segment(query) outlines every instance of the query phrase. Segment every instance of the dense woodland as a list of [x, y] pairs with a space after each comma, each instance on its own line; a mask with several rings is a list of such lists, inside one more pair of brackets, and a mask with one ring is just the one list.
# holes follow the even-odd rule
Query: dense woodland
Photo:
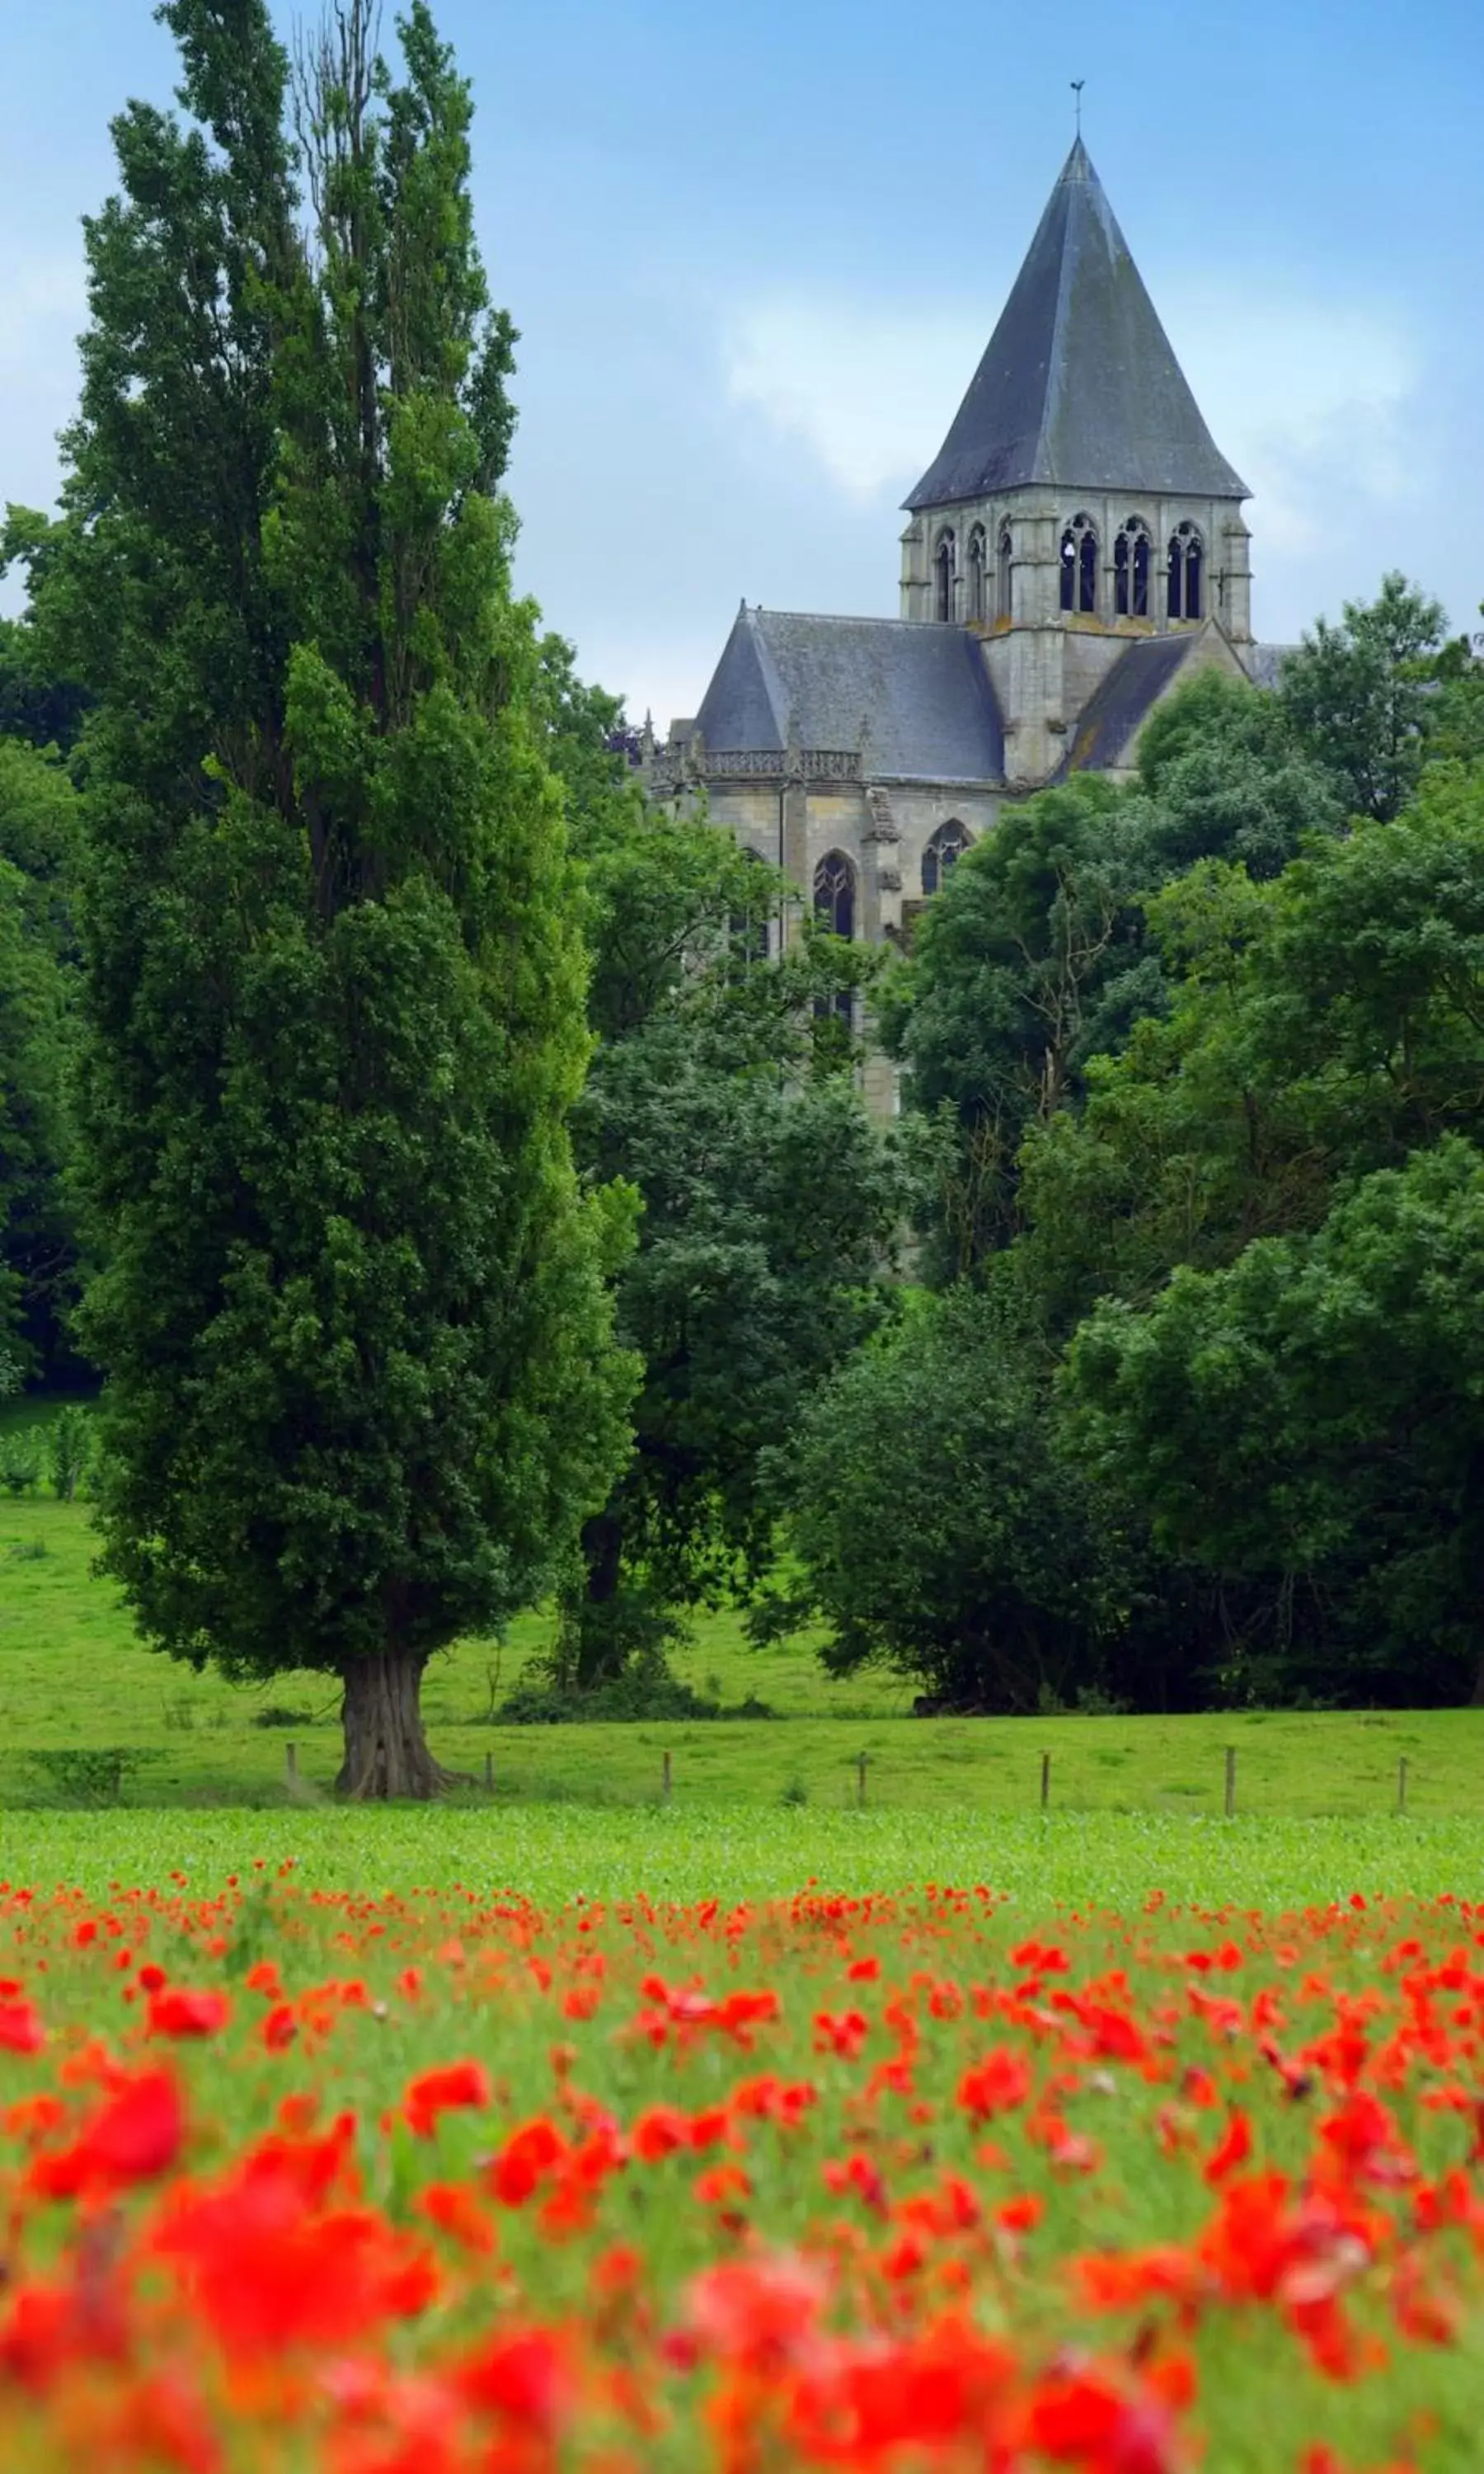
[[[90, 307], [60, 513], [9, 512], [3, 554], [28, 584], [26, 616], [0, 625], [0, 1376], [11, 1389], [101, 1390], [96, 1511], [107, 1564], [159, 1649], [245, 1677], [318, 1665], [346, 1682], [346, 1792], [434, 1792], [418, 1686], [438, 1647], [554, 1594], [562, 1618], [548, 1676], [520, 1699], [530, 1717], [682, 1706], [665, 1656], [697, 1604], [740, 1601], [760, 1637], [822, 1626], [831, 1667], [885, 1659], [920, 1680], [926, 1708], [1005, 1710], [1484, 1700], [1484, 662], [1400, 576], [1305, 637], [1273, 694], [1202, 677], [1155, 713], [1129, 788], [1086, 776], [1008, 810], [919, 918], [911, 955], [884, 958], [815, 932], [787, 887], [705, 821], [646, 807], [620, 711], [511, 590], [515, 514], [503, 491], [517, 337], [490, 299], [468, 211], [470, 97], [419, 0], [383, 67], [357, 0], [291, 66], [259, 1], [168, 0], [181, 62], [179, 115], [133, 104], [114, 123], [119, 188], [86, 227]], [[847, 991], [903, 1068], [904, 1114], [884, 1129], [861, 1106]], [[781, 960], [760, 930], [794, 919]]]

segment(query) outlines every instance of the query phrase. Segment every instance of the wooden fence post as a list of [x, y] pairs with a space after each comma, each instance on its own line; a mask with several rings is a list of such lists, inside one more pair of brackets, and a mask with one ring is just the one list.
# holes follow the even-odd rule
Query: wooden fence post
[[868, 1756], [863, 1752], [856, 1758], [857, 1777], [857, 1803], [859, 1807], [864, 1807], [866, 1803], [866, 1778]]
[[672, 1757], [669, 1750], [665, 1750], [662, 1756], [662, 1777], [661, 1789], [663, 1802], [668, 1805], [672, 1798]]
[[291, 1741], [285, 1746], [286, 1759], [286, 1783], [291, 1789], [298, 1784], [297, 1746]]
[[492, 1753], [487, 1750], [485, 1757], [484, 1777], [484, 1783], [487, 1790], [492, 1792], [494, 1783], [492, 1758]]
[[1408, 1761], [1406, 1756], [1399, 1758], [1396, 1810], [1400, 1816], [1406, 1812], [1408, 1771]]
[[1051, 1754], [1046, 1750], [1041, 1757], [1040, 1805], [1042, 1812], [1049, 1807], [1051, 1768]]
[[1225, 1786], [1224, 1805], [1225, 1816], [1230, 1819], [1234, 1816], [1236, 1796], [1236, 1747], [1227, 1746], [1225, 1757]]

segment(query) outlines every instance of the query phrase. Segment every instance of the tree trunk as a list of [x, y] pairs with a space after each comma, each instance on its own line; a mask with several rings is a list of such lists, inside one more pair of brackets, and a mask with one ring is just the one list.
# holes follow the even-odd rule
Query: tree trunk
[[623, 1536], [620, 1518], [609, 1506], [586, 1521], [582, 1532], [585, 1582], [579, 1632], [577, 1681], [580, 1689], [587, 1690], [623, 1670], [622, 1644], [614, 1639], [613, 1620], [621, 1579]]
[[390, 1650], [349, 1660], [343, 1671], [345, 1761], [336, 1783], [336, 1792], [353, 1800], [429, 1799], [456, 1781], [433, 1759], [425, 1741], [420, 1712], [420, 1683], [426, 1658], [419, 1654]]

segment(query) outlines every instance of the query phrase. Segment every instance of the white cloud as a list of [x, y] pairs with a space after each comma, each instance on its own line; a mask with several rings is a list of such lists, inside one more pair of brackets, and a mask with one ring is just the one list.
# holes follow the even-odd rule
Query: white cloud
[[1423, 376], [1422, 353], [1402, 319], [1384, 307], [1178, 288], [1167, 304], [1182, 361], [1215, 437], [1253, 490], [1264, 545], [1278, 555], [1313, 547], [1351, 521], [1357, 498], [1379, 508], [1418, 498], [1431, 483], [1419, 449], [1418, 398]]
[[[1277, 296], [1256, 284], [1240, 292], [1206, 284], [1168, 288], [1165, 305], [1181, 358], [1215, 438], [1253, 488], [1265, 544], [1277, 554], [1311, 546], [1360, 498], [1387, 504], [1413, 497], [1426, 484], [1418, 468], [1413, 409], [1422, 376], [1421, 356], [1402, 320], [1385, 308]], [[988, 338], [982, 312], [818, 299], [788, 291], [744, 303], [725, 323], [722, 362], [731, 401], [802, 445], [844, 497], [861, 501], [917, 478], [941, 442]]]
[[760, 411], [775, 429], [804, 444], [840, 490], [853, 498], [874, 497], [893, 483], [913, 479], [931, 458], [986, 341], [971, 314], [950, 308], [923, 311], [863, 303], [812, 301], [800, 294], [778, 294], [742, 305], [728, 321], [721, 340], [728, 393], [737, 404]]

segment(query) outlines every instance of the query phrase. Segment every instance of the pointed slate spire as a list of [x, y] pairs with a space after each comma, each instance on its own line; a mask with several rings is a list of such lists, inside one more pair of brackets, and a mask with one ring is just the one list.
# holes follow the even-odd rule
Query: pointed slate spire
[[1035, 484], [1239, 499], [1251, 494], [1210, 437], [1079, 135], [1068, 156], [993, 334], [938, 457], [904, 504], [912, 512]]

